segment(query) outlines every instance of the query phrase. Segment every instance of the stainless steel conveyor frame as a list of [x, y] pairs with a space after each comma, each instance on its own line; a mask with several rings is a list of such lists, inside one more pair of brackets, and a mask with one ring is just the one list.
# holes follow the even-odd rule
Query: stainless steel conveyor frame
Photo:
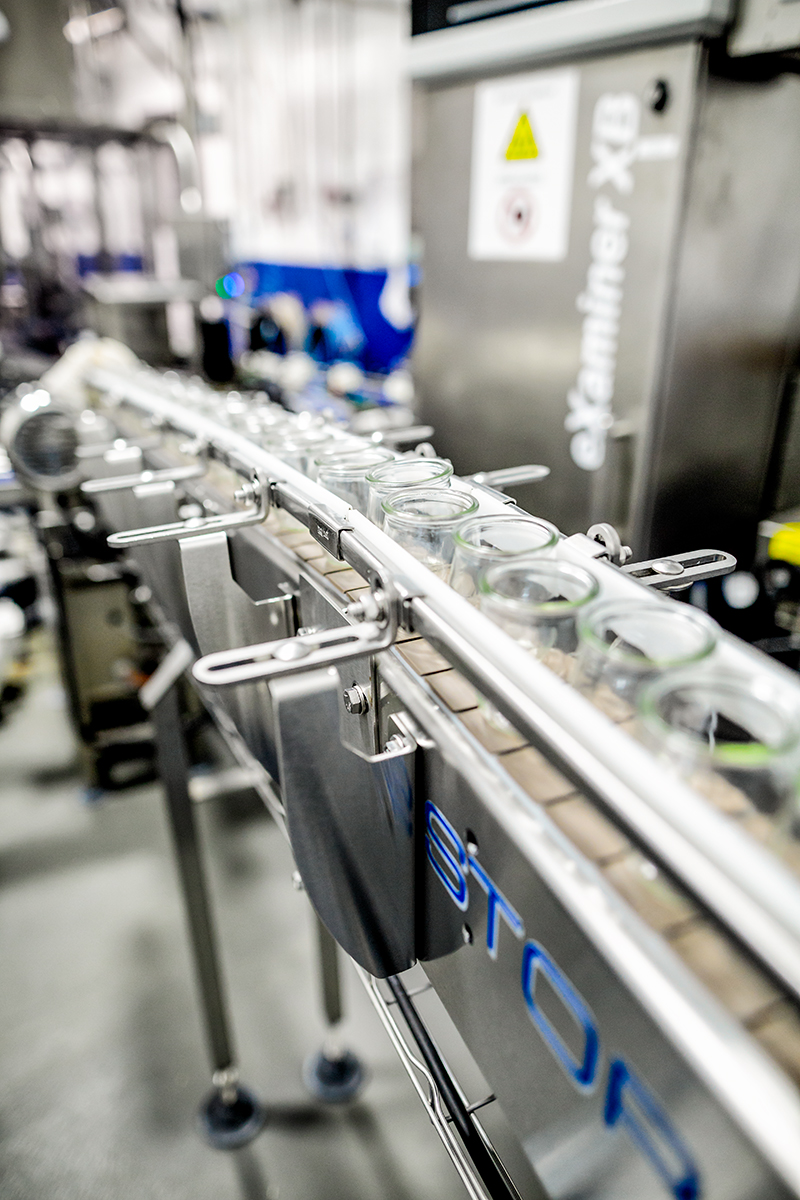
[[[185, 384], [145, 369], [129, 371], [94, 368], [85, 381], [124, 434], [127, 408], [208, 448], [208, 452], [260, 482], [263, 518], [268, 504], [291, 513], [333, 556], [356, 571], [374, 599], [373, 614], [393, 633], [424, 639], [502, 712], [522, 737], [691, 897], [793, 1002], [800, 998], [800, 883], [786, 867], [655, 761], [649, 752], [540, 663], [521, 653], [517, 644], [347, 504], [230, 427], [198, 411]], [[598, 1117], [599, 1090], [591, 1102], [592, 1121], [628, 1133], [646, 1166], [630, 1165], [628, 1151], [585, 1143], [598, 1180], [591, 1197], [663, 1195], [716, 1197], [800, 1196], [800, 1098], [793, 1086], [740, 1026], [560, 835], [554, 834], [546, 815], [504, 771], [502, 761], [475, 742], [395, 649], [381, 649], [377, 659], [380, 677], [421, 731], [418, 741], [427, 763], [426, 788], [435, 799], [432, 780], [457, 778], [548, 895], [627, 995], [634, 998], [723, 1113], [726, 1132], [698, 1117], [702, 1137], [745, 1147], [721, 1164], [706, 1144], [693, 1148], [699, 1168], [687, 1168], [683, 1140], [661, 1121], [663, 1110], [622, 1059], [609, 1054], [609, 1089]], [[550, 1163], [554, 1145], [567, 1145], [586, 1122], [572, 1115], [546, 1138], [516, 1118], [514, 1097], [497, 1077], [492, 1038], [477, 1031], [481, 1012], [505, 1013], [504, 1000], [482, 994], [468, 1001], [455, 995], [458, 973], [447, 975], [460, 950], [430, 962], [430, 977], [504, 1106], [531, 1160], [553, 1196], [573, 1194]], [[561, 540], [558, 556], [593, 569], [605, 595], [642, 596], [642, 584], [598, 557], [601, 545], [581, 536]], [[721, 662], [777, 676], [781, 686], [800, 694], [800, 684], [780, 667], [733, 639], [722, 636]], [[547, 1039], [556, 1025], [526, 992], [527, 1013]], [[363, 626], [365, 591], [358, 606], [340, 605], [337, 623]], [[458, 867], [459, 843], [441, 838], [437, 843]], [[479, 491], [484, 511], [502, 507], [502, 499]], [[550, 1060], [569, 1039], [562, 1030], [551, 1038]], [[189, 539], [199, 532], [188, 523], [171, 535]], [[592, 1010], [589, 1005], [583, 1029], [587, 1059]], [[490, 898], [473, 854], [469, 869]], [[554, 966], [548, 981], [558, 993], [563, 976]], [[695, 1093], [682, 1118], [692, 1121], [699, 1101]], [[266, 534], [262, 552], [274, 556], [275, 535]], [[506, 987], [510, 973], [496, 971], [496, 988]], [[542, 1072], [535, 1088], [555, 1087]], [[284, 688], [282, 704], [301, 702]], [[574, 976], [560, 996], [575, 996]], [[571, 1017], [583, 1009], [567, 1000]], [[675, 1084], [678, 1110], [684, 1084]]]

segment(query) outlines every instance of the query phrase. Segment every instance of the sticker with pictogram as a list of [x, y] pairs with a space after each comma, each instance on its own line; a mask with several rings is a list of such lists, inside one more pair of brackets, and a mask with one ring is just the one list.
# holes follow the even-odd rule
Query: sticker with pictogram
[[537, 72], [478, 84], [475, 91], [469, 233], [469, 257], [478, 260], [525, 260], [558, 261], [565, 257], [568, 249], [580, 75], [578, 70], [570, 68]]

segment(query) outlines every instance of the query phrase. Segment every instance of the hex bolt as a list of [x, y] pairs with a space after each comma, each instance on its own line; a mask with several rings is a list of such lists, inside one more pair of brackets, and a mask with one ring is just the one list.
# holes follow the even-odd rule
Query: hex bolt
[[346, 711], [352, 715], [362, 715], [369, 711], [369, 700], [367, 694], [359, 685], [354, 683], [351, 687], [345, 689], [343, 693], [343, 700]]

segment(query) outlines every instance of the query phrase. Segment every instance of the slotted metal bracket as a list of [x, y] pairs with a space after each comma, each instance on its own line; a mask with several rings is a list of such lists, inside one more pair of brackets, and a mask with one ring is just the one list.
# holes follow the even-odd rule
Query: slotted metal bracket
[[325, 630], [313, 631], [294, 637], [207, 655], [197, 661], [193, 673], [198, 682], [206, 686], [223, 687], [274, 679], [280, 676], [304, 673], [376, 654], [392, 645], [397, 631], [396, 605], [387, 602], [382, 593], [375, 592], [374, 619], [359, 620], [356, 624]]
[[244, 511], [199, 518], [192, 518], [179, 522], [125, 531], [111, 535], [108, 539], [109, 546], [116, 549], [126, 549], [132, 546], [198, 537], [210, 533], [232, 531], [263, 522], [268, 514], [270, 501], [269, 483], [258, 472], [254, 472], [249, 480], [237, 494], [237, 498], [250, 502], [249, 507]]
[[139, 438], [119, 438], [112, 442], [98, 443], [91, 443], [79, 446], [75, 455], [82, 460], [88, 460], [105, 457], [107, 455], [127, 451], [155, 449], [161, 445], [162, 441], [161, 437], [157, 435], [149, 435]]
[[196, 451], [198, 462], [172, 468], [144, 470], [138, 473], [88, 480], [81, 484], [82, 493], [90, 495], [132, 490], [144, 484], [161, 483], [177, 483], [203, 476], [208, 468], [208, 456], [207, 447], [203, 445]]
[[[230, 648], [249, 642], [290, 638], [296, 628], [295, 597], [291, 592], [255, 601], [233, 577], [228, 539], [226, 532], [215, 532], [201, 537], [183, 538], [178, 542], [188, 608], [196, 644], [201, 654], [230, 653]], [[277, 765], [270, 700], [266, 686], [228, 690], [219, 706], [230, 715], [249, 750], [274, 777]]]
[[705, 549], [629, 564], [622, 567], [622, 571], [648, 586], [667, 592], [684, 590], [696, 582], [726, 575], [736, 570], [737, 560], [731, 555], [722, 551]]
[[273, 680], [271, 689], [278, 753], [280, 786], [286, 813], [287, 828], [295, 860], [309, 898], [322, 922], [341, 946], [373, 976], [384, 977], [409, 968], [415, 960], [414, 883], [414, 773], [411, 764], [417, 745], [410, 721], [403, 713], [392, 718], [397, 730], [382, 754], [366, 755], [341, 743], [340, 732], [341, 681], [337, 672], [331, 668]]
[[519, 486], [536, 482], [550, 476], [550, 467], [532, 464], [480, 472], [467, 477], [470, 482], [502, 492], [508, 487]]

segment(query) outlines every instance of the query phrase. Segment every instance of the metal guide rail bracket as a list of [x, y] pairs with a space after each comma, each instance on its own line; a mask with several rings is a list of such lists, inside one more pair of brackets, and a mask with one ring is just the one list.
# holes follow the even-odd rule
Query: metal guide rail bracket
[[342, 534], [352, 532], [352, 526], [341, 520], [325, 505], [308, 501], [305, 497], [288, 483], [275, 481], [270, 485], [271, 499], [274, 505], [283, 509], [307, 526], [312, 536], [323, 546], [326, 551], [339, 561], [343, 559], [341, 544]]
[[737, 565], [736, 559], [726, 552], [708, 549], [704, 549], [621, 566], [622, 571], [646, 585], [664, 591], [678, 591], [690, 587], [693, 583], [726, 575], [734, 571]]
[[396, 604], [389, 602], [383, 592], [377, 591], [359, 603], [358, 609], [367, 618], [350, 625], [328, 630], [315, 630], [293, 637], [206, 655], [197, 661], [193, 670], [194, 678], [204, 686], [223, 687], [274, 679], [281, 676], [306, 672], [373, 655], [391, 646], [398, 628]]
[[109, 546], [116, 549], [125, 549], [132, 546], [157, 543], [204, 535], [210, 533], [231, 531], [263, 522], [268, 515], [270, 503], [269, 485], [260, 472], [254, 470], [251, 476], [236, 494], [236, 499], [240, 502], [248, 503], [249, 507], [243, 511], [221, 514], [208, 517], [191, 517], [184, 521], [124, 531], [108, 537]]
[[175, 467], [160, 469], [147, 469], [139, 473], [106, 477], [88, 480], [81, 484], [81, 493], [88, 495], [103, 494], [131, 490], [143, 485], [163, 483], [178, 483], [202, 477], [208, 470], [209, 448], [204, 442], [196, 445], [191, 444], [181, 447], [182, 451], [197, 458], [197, 462]]
[[150, 435], [140, 438], [118, 438], [114, 442], [92, 443], [79, 446], [76, 451], [76, 457], [81, 460], [89, 460], [111, 456], [129, 455], [133, 457], [135, 453], [158, 448], [161, 444], [161, 437], [154, 435]]

